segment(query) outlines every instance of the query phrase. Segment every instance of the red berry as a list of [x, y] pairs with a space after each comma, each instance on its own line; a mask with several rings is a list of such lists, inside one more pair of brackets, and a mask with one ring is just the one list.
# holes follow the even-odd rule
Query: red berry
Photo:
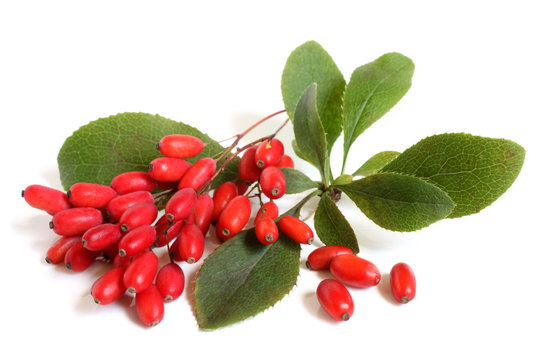
[[116, 191], [118, 195], [121, 195], [137, 191], [150, 191], [154, 190], [157, 186], [157, 182], [146, 172], [140, 171], [132, 171], [128, 172], [122, 173], [113, 178], [110, 184], [111, 187]]
[[164, 302], [170, 302], [177, 299], [183, 292], [185, 285], [185, 276], [183, 271], [180, 266], [175, 263], [168, 263], [161, 268], [158, 272], [156, 278], [155, 283], [162, 297]]
[[132, 262], [133, 258], [134, 257], [128, 256], [121, 256], [117, 253], [113, 259], [113, 266], [116, 267], [121, 267], [125, 268], [126, 267]]
[[339, 281], [348, 286], [360, 288], [365, 288], [377, 285], [380, 281], [381, 275], [377, 267], [372, 263], [353, 254], [343, 254], [335, 257], [330, 264], [330, 272]]
[[178, 262], [183, 261], [182, 257], [180, 256], [179, 247], [180, 240], [178, 236], [170, 246], [169, 249], [169, 256], [172, 261]]
[[237, 188], [237, 194], [240, 195], [244, 195], [250, 186], [243, 182], [237, 182], [235, 184]]
[[265, 219], [269, 218], [272, 219], [276, 219], [279, 215], [279, 211], [278, 207], [273, 201], [269, 201], [269, 202], [263, 204], [263, 205], [258, 211], [255, 217], [254, 222], [255, 224], [264, 218]]
[[48, 187], [40, 185], [31, 185], [22, 191], [22, 196], [29, 205], [35, 208], [45, 211], [51, 215], [53, 215], [58, 212], [70, 208], [71, 206], [66, 194], [64, 192]]
[[396, 300], [400, 303], [405, 304], [414, 299], [416, 292], [416, 281], [414, 273], [412, 269], [408, 264], [404, 263], [396, 263], [392, 268], [390, 274], [390, 282], [393, 295]]
[[123, 279], [124, 286], [125, 286], [129, 293], [138, 293], [144, 291], [153, 281], [158, 269], [159, 261], [155, 253], [150, 250], [141, 253], [133, 258], [130, 264], [126, 267]]
[[114, 221], [118, 221], [122, 215], [127, 209], [136, 204], [141, 203], [154, 203], [154, 199], [152, 195], [149, 191], [137, 191], [118, 196], [111, 200], [107, 206], [107, 211], [110, 217]]
[[150, 284], [145, 290], [136, 294], [135, 299], [136, 312], [140, 320], [147, 326], [155, 326], [160, 323], [164, 315], [164, 306], [163, 299], [156, 285]]
[[313, 232], [309, 226], [304, 222], [293, 216], [283, 216], [278, 222], [279, 230], [287, 236], [293, 240], [299, 243], [304, 244], [312, 244], [314, 237]]
[[155, 159], [150, 162], [148, 169], [148, 174], [154, 179], [161, 182], [172, 182], [179, 181], [186, 173], [191, 166], [191, 164], [185, 160], [176, 158], [161, 157]]
[[94, 282], [91, 288], [91, 295], [96, 303], [102, 305], [107, 305], [119, 299], [126, 291], [123, 281], [123, 276], [125, 269], [121, 267], [115, 267], [108, 271]]
[[274, 166], [269, 166], [264, 169], [261, 173], [260, 178], [260, 183], [262, 192], [270, 199], [276, 199], [281, 198], [285, 194], [286, 190], [286, 180], [284, 175], [282, 171], [278, 168]]
[[239, 162], [238, 171], [240, 179], [248, 184], [248, 185], [254, 182], [258, 179], [262, 169], [257, 166], [255, 158], [255, 154], [258, 146], [252, 146], [245, 151], [242, 157]]
[[126, 234], [121, 239], [118, 244], [118, 254], [121, 256], [132, 256], [140, 253], [150, 247], [154, 242], [156, 238], [156, 231], [154, 227], [150, 225], [142, 225], [132, 230]]
[[68, 237], [64, 236], [55, 241], [47, 251], [45, 261], [50, 264], [57, 264], [63, 262], [66, 252], [75, 244], [81, 241], [81, 236], [70, 236]]
[[206, 236], [212, 220], [213, 208], [214, 210], [213, 199], [207, 194], [202, 194], [198, 196], [194, 211], [186, 218], [187, 222], [195, 224], [200, 228], [202, 233]]
[[281, 167], [294, 168], [294, 164], [293, 159], [289, 156], [285, 154], [281, 159], [275, 166], [281, 168]]
[[211, 158], [202, 158], [197, 160], [185, 174], [180, 181], [178, 185], [178, 189], [192, 188], [197, 191], [201, 189], [212, 177], [216, 170], [216, 161]]
[[191, 188], [185, 188], [178, 191], [170, 198], [165, 207], [166, 218], [171, 221], [180, 221], [188, 217], [193, 211], [196, 205], [197, 199], [197, 194], [195, 190]]
[[56, 233], [63, 236], [83, 235], [87, 230], [100, 224], [103, 222], [103, 217], [101, 211], [97, 209], [89, 207], [82, 207], [80, 208], [72, 208], [60, 211], [54, 215], [50, 224], [50, 228]]
[[114, 189], [109, 186], [105, 185], [90, 183], [82, 183], [77, 183], [71, 186], [70, 190], [67, 192], [67, 196], [71, 204], [76, 207], [82, 207], [105, 208], [110, 201], [117, 195]]
[[213, 202], [214, 206], [213, 211], [212, 220], [217, 221], [222, 211], [230, 200], [231, 200], [238, 195], [238, 190], [236, 186], [233, 182], [228, 181], [219, 186], [214, 192], [213, 197]]
[[353, 254], [353, 251], [349, 247], [338, 245], [328, 245], [316, 249], [309, 254], [307, 260], [306, 265], [309, 269], [314, 270], [322, 270], [329, 269], [330, 263], [332, 259], [339, 255], [344, 254]]
[[181, 230], [178, 239], [179, 241], [177, 245], [178, 247], [178, 252], [182, 260], [190, 264], [197, 262], [202, 256], [204, 252], [205, 241], [204, 240], [204, 236], [199, 228], [194, 224], [185, 224]]
[[257, 166], [262, 169], [271, 166], [278, 164], [284, 154], [284, 147], [281, 141], [275, 138], [269, 141], [267, 140], [263, 141], [257, 148], [255, 155], [255, 161]]
[[188, 135], [180, 134], [171, 134], [163, 137], [159, 142], [156, 147], [164, 156], [176, 158], [189, 158], [194, 157], [198, 155], [203, 151], [204, 147], [203, 141], [196, 137]]
[[89, 229], [83, 234], [82, 238], [82, 242], [83, 246], [89, 250], [96, 251], [102, 250], [113, 244], [117, 243], [120, 238], [122, 237], [122, 233], [119, 225], [110, 223], [104, 223], [106, 224], [101, 224]]
[[319, 283], [316, 291], [318, 300], [323, 309], [336, 321], [346, 321], [354, 314], [354, 303], [351, 295], [346, 287], [338, 281], [333, 279], [325, 279]]
[[273, 219], [266, 218], [259, 221], [255, 226], [255, 233], [258, 241], [265, 245], [272, 244], [278, 239], [279, 235], [278, 227], [277, 226]]
[[164, 246], [167, 244], [174, 238], [178, 235], [184, 223], [183, 221], [174, 222], [170, 222], [166, 217], [166, 215], [162, 215], [159, 219], [154, 226], [156, 230], [156, 239], [153, 246], [160, 247]]
[[127, 209], [122, 215], [119, 220], [119, 223], [123, 232], [127, 232], [140, 226], [145, 225], [149, 225], [153, 223], [156, 219], [158, 214], [158, 210], [155, 204], [151, 203], [139, 203], [141, 204], [136, 204]]
[[216, 227], [216, 233], [218, 238], [226, 240], [235, 235], [242, 230], [249, 220], [251, 213], [251, 205], [249, 200], [246, 196], [240, 195], [232, 199], [223, 210], [218, 220]]
[[82, 246], [82, 242], [77, 242], [70, 247], [67, 251], [64, 258], [64, 262], [67, 268], [75, 272], [80, 272], [86, 270], [93, 262], [100, 253], [101, 252], [89, 250]]

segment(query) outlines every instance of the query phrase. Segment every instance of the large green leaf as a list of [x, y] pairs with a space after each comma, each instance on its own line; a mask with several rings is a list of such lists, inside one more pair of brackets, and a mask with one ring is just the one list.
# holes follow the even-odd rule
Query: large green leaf
[[[202, 157], [210, 157], [222, 151], [223, 147], [215, 142], [207, 135], [193, 127], [186, 124], [168, 119], [161, 116], [144, 113], [122, 113], [105, 118], [101, 118], [81, 127], [66, 139], [58, 155], [58, 163], [62, 185], [66, 189], [77, 182], [88, 182], [104, 184], [109, 184], [113, 177], [123, 172], [132, 171], [146, 171], [150, 161], [157, 157], [163, 156], [156, 150], [156, 145], [163, 136], [176, 133], [196, 136], [208, 144], [199, 156], [186, 160], [193, 162]], [[238, 160], [234, 159], [211, 185], [215, 187], [227, 180], [231, 180], [237, 177]]]
[[387, 53], [372, 62], [359, 67], [353, 73], [346, 89], [343, 102], [344, 122], [344, 150], [343, 169], [344, 169], [350, 147], [359, 135], [391, 109], [405, 94], [410, 87], [415, 65], [410, 59], [400, 53]]
[[422, 179], [407, 175], [388, 173], [371, 175], [346, 185], [336, 186], [347, 194], [364, 213], [368, 217], [381, 227], [395, 231], [415, 231], [447, 217], [455, 206], [451, 199], [444, 191]]
[[510, 140], [489, 138], [460, 133], [451, 133], [431, 136], [422, 140], [405, 151], [382, 169], [381, 172], [397, 172], [416, 176], [424, 179], [444, 190], [457, 205], [449, 217], [454, 218], [476, 213], [492, 203], [508, 189], [517, 177], [524, 162], [525, 150], [518, 144]]
[[318, 83], [317, 93], [318, 101], [317, 108], [325, 131], [329, 152], [342, 130], [342, 101], [343, 93], [346, 83], [342, 74], [328, 53], [316, 41], [309, 41], [296, 48], [289, 56], [283, 71], [281, 83], [282, 94], [285, 106], [290, 119], [294, 120], [295, 109], [306, 88], [313, 83]]
[[285, 168], [280, 168], [284, 175], [286, 180], [286, 194], [294, 194], [318, 187], [318, 184], [312, 180], [306, 175], [302, 172], [296, 169], [284, 167]]
[[374, 155], [370, 158], [358, 169], [353, 173], [353, 176], [367, 176], [376, 173], [380, 170], [387, 164], [401, 154], [399, 152], [391, 151], [384, 151], [378, 153]]

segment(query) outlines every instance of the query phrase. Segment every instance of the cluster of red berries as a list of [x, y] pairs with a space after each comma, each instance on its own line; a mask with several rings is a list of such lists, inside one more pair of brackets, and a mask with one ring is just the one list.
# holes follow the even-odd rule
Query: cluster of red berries
[[[278, 139], [270, 138], [246, 149], [240, 160], [238, 181], [228, 181], [219, 186], [210, 197], [207, 189], [219, 170], [215, 159], [208, 157], [201, 158], [192, 164], [186, 160], [200, 155], [206, 145], [200, 139], [187, 135], [174, 134], [163, 137], [156, 146], [163, 156], [150, 161], [147, 171], [133, 171], [119, 174], [107, 185], [77, 182], [66, 192], [39, 185], [30, 185], [21, 193], [28, 204], [52, 215], [50, 228], [61, 237], [47, 250], [46, 261], [52, 264], [63, 263], [69, 269], [77, 272], [85, 270], [97, 259], [105, 259], [114, 266], [92, 284], [91, 293], [96, 303], [104, 305], [114, 302], [127, 292], [134, 295], [137, 314], [144, 325], [156, 326], [164, 317], [164, 303], [177, 299], [185, 288], [185, 275], [177, 262], [195, 263], [203, 256], [206, 238], [210, 225], [215, 224], [216, 236], [222, 240], [227, 240], [245, 228], [251, 216], [251, 202], [245, 191], [259, 189], [260, 208], [255, 219], [256, 238], [263, 244], [271, 244], [278, 239], [279, 230], [299, 243], [308, 244], [313, 241], [313, 232], [303, 221], [291, 216], [283, 216], [275, 223], [280, 213], [274, 201], [286, 193], [286, 181], [280, 167], [294, 167], [292, 159], [284, 153], [283, 145]], [[168, 249], [170, 262], [160, 267], [159, 260], [153, 249], [164, 246]], [[163, 195], [172, 195], [166, 202], [163, 215], [158, 218], [158, 204], [163, 200]], [[262, 202], [261, 192], [270, 200], [266, 204]]]
[[[369, 288], [379, 284], [381, 277], [379, 269], [373, 263], [354, 254], [351, 249], [345, 246], [331, 245], [316, 249], [309, 254], [306, 265], [311, 270], [329, 270], [334, 278], [322, 280], [319, 284], [316, 292], [318, 300], [322, 308], [334, 319], [338, 321], [346, 321], [353, 315], [354, 309], [353, 299], [346, 286], [357, 288]], [[393, 296], [399, 302], [403, 304], [407, 303], [415, 297], [416, 291], [416, 280], [412, 268], [403, 262], [393, 265], [390, 274], [390, 284]]]

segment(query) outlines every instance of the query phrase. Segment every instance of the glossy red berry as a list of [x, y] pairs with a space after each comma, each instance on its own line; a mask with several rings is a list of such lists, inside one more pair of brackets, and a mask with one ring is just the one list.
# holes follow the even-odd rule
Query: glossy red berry
[[204, 235], [206, 236], [207, 233], [212, 221], [213, 209], [214, 209], [213, 200], [208, 194], [202, 194], [198, 196], [194, 211], [187, 217], [186, 222], [196, 224]]
[[257, 148], [255, 155], [255, 161], [257, 166], [262, 169], [271, 166], [278, 164], [284, 154], [284, 147], [281, 141], [273, 137], [270, 141], [266, 140], [261, 143]]
[[157, 274], [156, 278], [155, 283], [162, 297], [164, 302], [170, 302], [175, 300], [180, 297], [183, 292], [185, 285], [185, 276], [183, 271], [179, 265], [175, 263], [169, 263], [161, 267]]
[[202, 158], [197, 160], [185, 174], [180, 181], [178, 185], [178, 189], [192, 188], [197, 191], [201, 189], [212, 177], [216, 170], [216, 161], [211, 158]]
[[239, 195], [232, 199], [223, 210], [216, 225], [216, 233], [219, 239], [227, 240], [242, 230], [249, 220], [251, 213], [251, 205], [249, 200], [250, 199], [243, 195]]
[[141, 253], [133, 258], [130, 264], [126, 267], [123, 278], [123, 283], [129, 293], [138, 293], [143, 291], [150, 285], [151, 285], [156, 275], [159, 265], [159, 261], [155, 253], [150, 250]]
[[306, 265], [309, 269], [314, 270], [324, 270], [329, 269], [331, 260], [339, 255], [344, 254], [353, 254], [353, 251], [349, 247], [338, 245], [328, 245], [316, 249], [309, 254], [307, 260]]
[[82, 242], [77, 242], [67, 250], [64, 259], [65, 266], [70, 270], [76, 272], [80, 272], [86, 270], [94, 261], [100, 253], [99, 251], [93, 251], [89, 250], [82, 246]]
[[192, 213], [195, 208], [197, 200], [197, 194], [195, 190], [191, 188], [185, 188], [178, 191], [170, 198], [165, 207], [166, 218], [171, 221], [180, 221], [188, 217]]
[[157, 186], [157, 181], [152, 178], [147, 172], [139, 171], [132, 171], [130, 172], [125, 172], [118, 175], [111, 180], [110, 186], [115, 190], [118, 195], [122, 195], [133, 192], [138, 191], [150, 191], [154, 190]]
[[267, 202], [263, 204], [263, 205], [258, 211], [255, 217], [254, 222], [255, 224], [264, 218], [265, 219], [269, 218], [270, 219], [276, 219], [279, 215], [279, 209], [277, 205], [272, 201]]
[[236, 186], [233, 182], [228, 181], [219, 186], [214, 192], [213, 197], [213, 202], [214, 206], [213, 211], [212, 220], [217, 221], [222, 211], [230, 200], [231, 200], [238, 195], [238, 190]]
[[377, 267], [372, 263], [364, 259], [352, 254], [343, 254], [335, 257], [330, 264], [330, 272], [339, 281], [348, 286], [360, 288], [365, 288], [377, 285], [380, 281], [381, 275]]
[[56, 233], [63, 236], [68, 236], [81, 235], [91, 228], [101, 224], [103, 221], [103, 217], [101, 211], [97, 209], [88, 207], [82, 207], [80, 208], [72, 208], [60, 211], [54, 215], [50, 224], [50, 228]]
[[351, 295], [347, 288], [337, 280], [331, 279], [325, 279], [320, 282], [316, 291], [318, 300], [323, 309], [336, 321], [346, 321], [354, 314], [354, 303]]
[[31, 185], [22, 191], [22, 196], [29, 205], [35, 208], [45, 211], [51, 215], [53, 215], [62, 210], [69, 209], [71, 205], [65, 193], [61, 191], [48, 187], [40, 185]]
[[118, 244], [118, 254], [121, 256], [132, 256], [140, 253], [148, 248], [155, 242], [156, 236], [156, 231], [154, 227], [150, 225], [142, 225], [132, 230], [123, 236], [120, 240]]
[[285, 154], [281, 159], [275, 166], [279, 168], [284, 167], [290, 168], [294, 168], [294, 162], [292, 158], [288, 155]]
[[161, 152], [164, 156], [178, 158], [189, 158], [197, 156], [203, 151], [204, 147], [203, 141], [196, 137], [183, 134], [171, 134], [163, 137], [156, 146], [157, 150]]
[[156, 230], [156, 239], [153, 245], [157, 247], [161, 247], [164, 246], [174, 239], [179, 233], [184, 223], [183, 221], [173, 222], [169, 221], [166, 217], [166, 215], [162, 215], [159, 219], [154, 226]]
[[396, 300], [401, 303], [405, 304], [414, 299], [416, 292], [416, 280], [415, 275], [412, 269], [408, 264], [404, 263], [396, 263], [392, 268], [390, 274], [390, 282], [393, 295]]
[[186, 173], [191, 166], [191, 164], [187, 161], [182, 159], [166, 157], [161, 157], [155, 159], [151, 161], [148, 167], [148, 173], [151, 177], [157, 181], [164, 182], [172, 182], [179, 181]]
[[255, 233], [257, 238], [259, 242], [265, 245], [271, 244], [275, 242], [279, 237], [279, 233], [278, 228], [274, 220], [269, 218], [266, 218], [261, 220], [255, 224]]
[[269, 166], [264, 169], [261, 173], [260, 178], [260, 183], [262, 192], [269, 198], [274, 200], [280, 198], [285, 194], [286, 190], [286, 180], [284, 175], [282, 171], [277, 167], [273, 166]]
[[204, 252], [204, 248], [205, 244], [204, 236], [199, 228], [194, 224], [188, 224], [190, 223], [184, 225], [179, 234], [177, 248], [180, 258], [190, 264], [197, 262], [202, 256]]
[[155, 326], [160, 323], [164, 316], [164, 303], [161, 294], [156, 286], [151, 283], [145, 290], [136, 294], [135, 299], [135, 305], [137, 314], [140, 320], [147, 326]]
[[105, 224], [101, 224], [89, 229], [83, 234], [82, 238], [82, 242], [83, 246], [90, 250], [95, 251], [103, 250], [109, 246], [118, 242], [122, 236], [122, 233], [118, 224], [106, 223]]
[[184, 260], [182, 258], [180, 255], [179, 248], [179, 244], [180, 240], [178, 236], [174, 241], [169, 247], [169, 258], [173, 260], [172, 261], [176, 262], [180, 262]]
[[125, 269], [122, 267], [116, 267], [109, 270], [94, 282], [91, 288], [91, 294], [96, 304], [107, 305], [119, 299], [126, 291], [123, 281], [123, 277]]
[[255, 158], [255, 154], [258, 146], [252, 146], [245, 151], [242, 157], [239, 162], [238, 171], [240, 179], [248, 185], [257, 181], [261, 172], [261, 168], [257, 166]]
[[141, 203], [154, 203], [154, 199], [152, 195], [149, 191], [137, 191], [118, 196], [111, 200], [107, 206], [107, 211], [112, 221], [118, 221], [122, 215], [127, 209], [136, 204]]
[[283, 216], [278, 222], [278, 226], [280, 231], [293, 240], [301, 244], [312, 244], [314, 237], [313, 232], [309, 226], [304, 222], [293, 216]]
[[64, 258], [67, 251], [75, 244], [81, 241], [81, 236], [72, 236], [66, 237], [64, 236], [55, 241], [49, 248], [46, 254], [45, 261], [50, 264], [56, 264], [64, 262]]
[[158, 214], [158, 209], [154, 203], [139, 203], [141, 204], [136, 204], [127, 209], [122, 215], [119, 220], [119, 223], [123, 232], [127, 232], [140, 226], [145, 225], [149, 225], [153, 223], [156, 219]]
[[84, 183], [83, 182], [72, 185], [67, 193], [67, 196], [71, 204], [75, 207], [82, 207], [105, 208], [110, 201], [117, 195], [115, 190], [109, 186], [105, 185], [90, 183]]

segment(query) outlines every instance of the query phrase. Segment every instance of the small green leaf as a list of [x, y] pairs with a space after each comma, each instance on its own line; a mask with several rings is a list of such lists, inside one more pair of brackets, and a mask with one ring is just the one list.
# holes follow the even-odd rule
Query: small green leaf
[[358, 253], [359, 251], [358, 243], [354, 231], [349, 223], [339, 209], [335, 202], [331, 200], [327, 193], [324, 193], [319, 201], [314, 218], [314, 223], [317, 234], [321, 241], [326, 245], [339, 245], [346, 246], [352, 249], [354, 253]]
[[313, 84], [306, 89], [300, 100], [296, 108], [293, 126], [294, 130], [296, 143], [299, 149], [309, 162], [319, 169], [323, 182], [325, 182], [329, 175], [327, 144], [324, 129], [321, 123], [317, 109], [317, 84]]
[[347, 194], [364, 213], [369, 218], [383, 228], [395, 231], [415, 231], [447, 217], [455, 206], [451, 199], [444, 191], [422, 179], [411, 176], [391, 173], [371, 175], [346, 185], [341, 185], [337, 187]]
[[511, 140], [489, 138], [460, 133], [449, 133], [429, 137], [422, 140], [405, 151], [381, 170], [381, 172], [397, 172], [420, 177], [436, 185], [447, 193], [457, 205], [449, 217], [454, 218], [476, 213], [491, 204], [509, 188], [518, 176], [524, 161], [525, 151], [521, 146]]
[[[101, 118], [81, 127], [66, 139], [58, 155], [58, 163], [62, 185], [66, 189], [77, 182], [89, 182], [103, 184], [109, 184], [113, 177], [123, 172], [132, 171], [146, 171], [150, 161], [157, 157], [163, 156], [156, 150], [156, 145], [163, 136], [171, 134], [186, 134], [198, 137], [208, 144], [199, 156], [186, 160], [193, 162], [202, 157], [210, 157], [222, 151], [223, 147], [216, 143], [210, 137], [191, 126], [156, 115], [141, 113], [122, 113], [105, 118]], [[233, 159], [224, 171], [211, 183], [214, 188], [226, 181], [235, 179], [237, 175], [238, 159]]]
[[263, 245], [256, 240], [254, 229], [243, 231], [225, 242], [206, 258], [198, 274], [195, 284], [194, 295], [197, 321], [202, 330], [211, 330], [230, 325], [253, 316], [270, 307], [283, 298], [294, 286], [299, 273], [300, 261], [300, 245], [280, 233], [278, 242], [268, 245]]
[[401, 154], [395, 151], [384, 151], [376, 154], [369, 159], [357, 170], [353, 174], [353, 176], [367, 176], [376, 173], [380, 170], [387, 164]]
[[306, 175], [302, 172], [298, 170], [291, 168], [284, 167], [279, 169], [281, 170], [285, 176], [286, 182], [286, 194], [294, 194], [303, 192], [310, 189], [317, 188], [318, 184], [312, 180]]
[[353, 73], [345, 91], [343, 103], [344, 121], [344, 151], [343, 170], [350, 147], [359, 135], [387, 112], [403, 97], [410, 87], [415, 65], [410, 59], [400, 53], [388, 53], [371, 62], [356, 69]]
[[353, 180], [353, 176], [348, 174], [343, 174], [339, 176], [333, 181], [333, 185], [343, 185], [351, 183]]

